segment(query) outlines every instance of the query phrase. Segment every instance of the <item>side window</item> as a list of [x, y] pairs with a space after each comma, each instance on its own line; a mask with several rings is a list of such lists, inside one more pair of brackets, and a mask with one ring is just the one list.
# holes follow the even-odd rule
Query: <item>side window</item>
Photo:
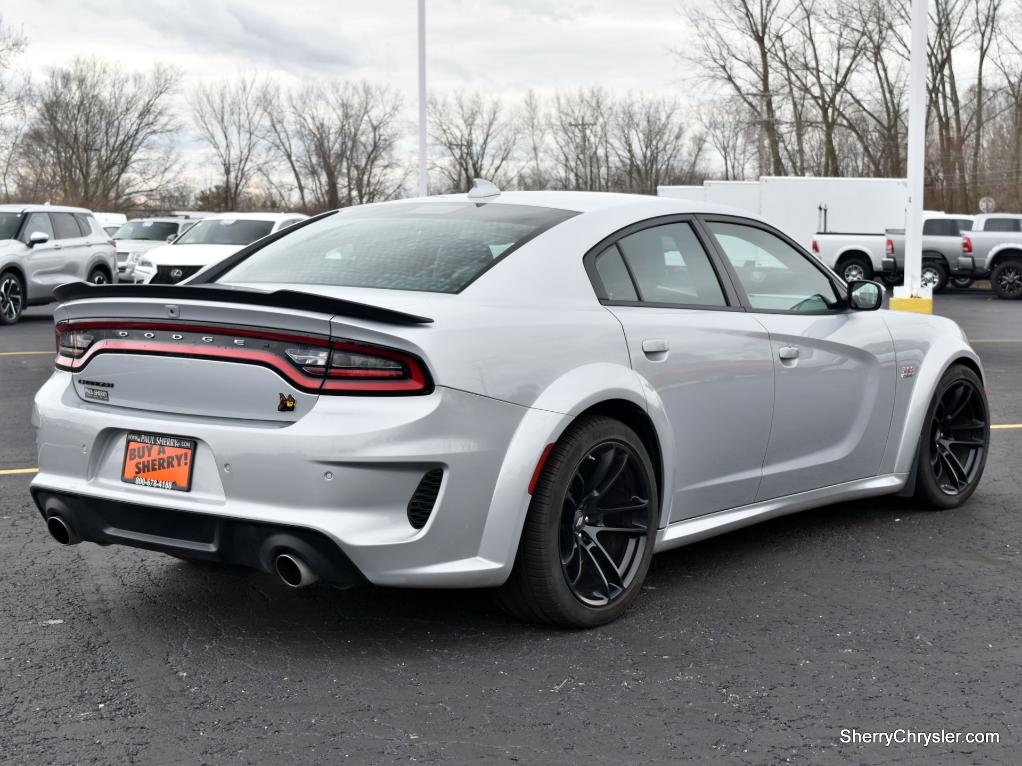
[[49, 213], [51, 219], [56, 239], [60, 240], [80, 238], [82, 234], [77, 221], [71, 213]]
[[672, 223], [648, 228], [622, 238], [618, 245], [636, 284], [641, 302], [724, 307], [727, 303], [719, 281], [708, 256], [689, 223]]
[[87, 237], [93, 235], [94, 228], [88, 216], [84, 214], [74, 214], [74, 218], [78, 223], [81, 232], [81, 236]]
[[753, 309], [807, 312], [829, 311], [844, 306], [832, 281], [801, 252], [770, 232], [748, 225], [708, 221], [708, 225], [735, 271]]
[[48, 213], [30, 213], [30, 215], [22, 231], [22, 241], [27, 243], [31, 234], [35, 232], [41, 232], [45, 233], [49, 236], [50, 240], [54, 240], [54, 233]]
[[612, 245], [598, 255], [595, 261], [595, 268], [603, 289], [603, 293], [600, 297], [610, 300], [629, 301], [637, 301], [638, 299], [633, 283], [626, 268], [619, 250], [616, 245]]
[[1020, 231], [1019, 222], [1017, 219], [1002, 218], [993, 218], [987, 220], [984, 225], [984, 231], [1003, 232], [1016, 232]]

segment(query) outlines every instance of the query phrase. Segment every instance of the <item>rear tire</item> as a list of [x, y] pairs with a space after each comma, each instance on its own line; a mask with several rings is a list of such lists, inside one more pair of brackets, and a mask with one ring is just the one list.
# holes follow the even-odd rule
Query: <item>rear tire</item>
[[16, 272], [10, 270], [0, 274], [0, 325], [12, 325], [18, 322], [25, 306], [25, 287], [21, 279]]
[[867, 281], [873, 279], [873, 270], [872, 265], [869, 259], [863, 256], [851, 256], [842, 262], [839, 273], [846, 282], [866, 280]]
[[652, 556], [659, 515], [659, 501], [653, 467], [646, 450], [636, 433], [618, 421], [601, 415], [577, 419], [556, 444], [544, 466], [534, 492], [520, 540], [514, 567], [508, 580], [494, 595], [499, 606], [522, 620], [572, 628], [590, 628], [610, 622], [620, 616], [638, 596]]
[[107, 284], [111, 281], [110, 277], [104, 269], [97, 267], [91, 271], [88, 278], [88, 282], [97, 285]]
[[951, 284], [958, 289], [968, 289], [974, 283], [974, 279], [971, 277], [953, 277], [951, 280]]
[[916, 469], [916, 484], [913, 497], [919, 506], [933, 510], [947, 510], [959, 507], [972, 496], [982, 477], [989, 448], [989, 409], [982, 382], [972, 370], [962, 365], [954, 365], [945, 374], [939, 384], [928, 409], [920, 437]]
[[933, 293], [938, 293], [942, 291], [946, 288], [948, 281], [948, 272], [946, 267], [942, 264], [938, 262], [922, 262], [921, 275], [921, 285], [925, 287], [928, 286], [932, 288]]
[[991, 285], [996, 296], [1001, 299], [1016, 300], [1022, 297], [1022, 261], [1016, 260], [1009, 260], [1000, 262], [993, 270], [990, 277]]

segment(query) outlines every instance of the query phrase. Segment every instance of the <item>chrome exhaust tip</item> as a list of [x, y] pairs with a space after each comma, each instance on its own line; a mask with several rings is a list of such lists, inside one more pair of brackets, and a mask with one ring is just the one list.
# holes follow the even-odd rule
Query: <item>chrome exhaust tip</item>
[[296, 555], [287, 553], [281, 553], [274, 558], [274, 568], [281, 581], [293, 588], [300, 588], [316, 582], [319, 578], [308, 566], [303, 560]]
[[77, 544], [81, 541], [70, 525], [59, 516], [54, 514], [48, 517], [46, 521], [47, 528], [52, 538], [58, 543], [65, 546]]

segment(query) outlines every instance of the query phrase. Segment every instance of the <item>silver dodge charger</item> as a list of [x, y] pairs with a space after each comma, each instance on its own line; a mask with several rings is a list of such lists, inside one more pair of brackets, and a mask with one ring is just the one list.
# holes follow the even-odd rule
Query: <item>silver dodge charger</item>
[[524, 619], [564, 626], [592, 627], [619, 616], [639, 594], [652, 554], [775, 516], [853, 498], [901, 493], [929, 509], [953, 509], [968, 500], [981, 478], [989, 445], [989, 419], [981, 363], [958, 326], [941, 317], [882, 311], [883, 288], [872, 282], [845, 283], [777, 229], [740, 211], [679, 200], [610, 194], [555, 192], [502, 193], [482, 182], [471, 193], [355, 207], [319, 216], [253, 244], [179, 286], [70, 284], [57, 290], [55, 372], [34, 399], [40, 468], [30, 490], [51, 534], [60, 543], [124, 544], [187, 559], [243, 565], [275, 574], [292, 587], [310, 584], [493, 588], [499, 604]]

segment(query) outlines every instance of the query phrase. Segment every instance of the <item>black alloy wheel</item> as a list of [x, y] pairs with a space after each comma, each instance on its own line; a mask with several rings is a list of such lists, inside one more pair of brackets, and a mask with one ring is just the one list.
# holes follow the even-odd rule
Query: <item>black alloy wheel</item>
[[975, 490], [983, 473], [989, 446], [989, 413], [986, 395], [982, 383], [973, 371], [957, 364], [945, 374], [931, 403], [922, 435], [917, 473], [917, 497], [927, 506], [943, 510], [959, 506], [967, 500]]
[[994, 292], [998, 297], [1006, 299], [1017, 299], [1022, 298], [1022, 261], [1005, 261], [996, 266], [991, 275], [991, 281]]
[[607, 441], [593, 447], [577, 466], [564, 497], [560, 531], [560, 563], [566, 580], [573, 595], [584, 604], [595, 607], [606, 606], [625, 593], [639, 570], [648, 540], [650, 517], [650, 490], [648, 480], [633, 449], [623, 442]]
[[568, 428], [551, 450], [536, 483], [510, 579], [494, 594], [499, 605], [521, 619], [564, 627], [583, 628], [604, 624], [618, 618], [638, 596], [652, 556], [660, 507], [654, 469], [644, 444], [631, 428], [612, 418], [596, 415], [580, 417]]
[[24, 290], [20, 279], [15, 272], [8, 271], [0, 276], [0, 324], [13, 324], [17, 322], [24, 308]]

